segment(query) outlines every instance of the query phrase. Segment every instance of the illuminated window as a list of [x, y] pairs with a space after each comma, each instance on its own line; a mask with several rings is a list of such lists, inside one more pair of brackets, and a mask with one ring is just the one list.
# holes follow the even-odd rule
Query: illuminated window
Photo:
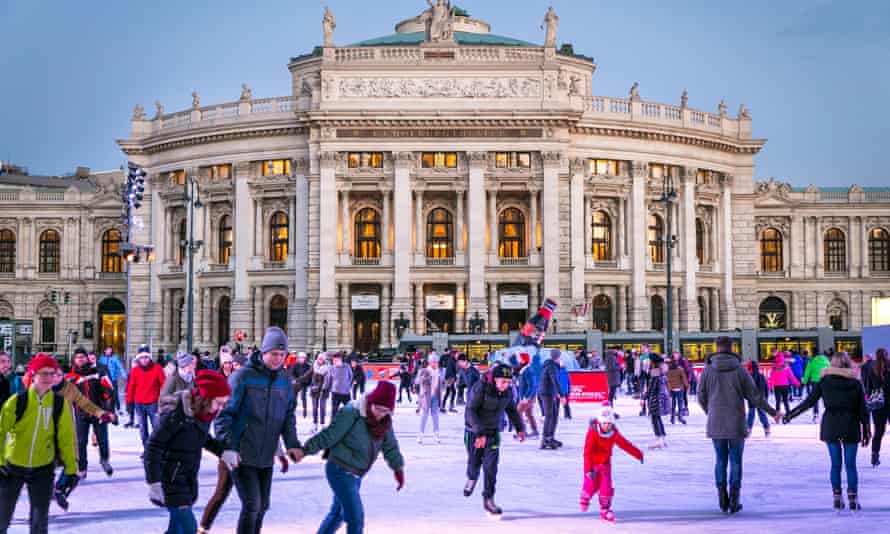
[[664, 263], [664, 225], [660, 216], [653, 214], [649, 216], [648, 233], [648, 241], [649, 253], [651, 260], [654, 264], [660, 264]]
[[383, 168], [383, 152], [350, 152], [347, 157], [348, 167], [351, 168]]
[[495, 152], [495, 162], [497, 168], [530, 168], [531, 164], [531, 157], [529, 152]]
[[833, 227], [826, 232], [824, 240], [824, 260], [825, 272], [844, 272], [847, 270], [846, 261], [846, 248], [845, 237], [842, 231]]
[[60, 254], [60, 236], [58, 232], [54, 230], [46, 230], [41, 234], [39, 242], [39, 272], [44, 273], [58, 273], [60, 268], [59, 262]]
[[668, 175], [672, 176], [676, 178], [679, 173], [679, 167], [673, 167], [667, 164], [655, 163], [649, 163], [649, 174], [650, 178], [658, 179], [663, 178]]
[[5, 229], [0, 232], [0, 272], [5, 273], [13, 273], [15, 269], [16, 253], [16, 239], [14, 233], [9, 230]]
[[696, 174], [696, 185], [704, 185], [715, 184], [719, 181], [720, 173], [711, 170], [703, 169], [697, 169]]
[[612, 306], [609, 297], [603, 294], [596, 296], [593, 300], [593, 328], [606, 332], [611, 332], [612, 312]]
[[650, 300], [650, 307], [652, 330], [656, 330], [659, 331], [664, 329], [664, 316], [665, 312], [663, 299], [658, 295], [653, 295]]
[[173, 185], [184, 185], [186, 176], [184, 170], [176, 170], [172, 171], [168, 174], [168, 181]]
[[270, 228], [271, 232], [270, 253], [270, 260], [274, 262], [282, 262], [286, 261], [288, 250], [288, 219], [287, 214], [279, 211], [272, 215]]
[[453, 257], [452, 249], [453, 245], [453, 222], [451, 213], [443, 208], [435, 208], [428, 214], [426, 231], [427, 239], [427, 249], [426, 254], [428, 258], [440, 259]]
[[424, 152], [421, 157], [422, 167], [425, 168], [457, 168], [457, 152]]
[[591, 159], [589, 162], [590, 173], [594, 175], [600, 175], [617, 176], [619, 173], [619, 164], [618, 160], [598, 159]]
[[592, 253], [594, 261], [609, 261], [612, 257], [611, 244], [611, 220], [607, 213], [600, 211], [593, 212], [591, 227], [592, 243]]
[[271, 160], [263, 161], [262, 166], [262, 176], [272, 176], [289, 175], [291, 171], [291, 163], [289, 159], [278, 159], [276, 160]]
[[499, 257], [504, 258], [518, 258], [525, 257], [525, 224], [523, 212], [516, 208], [507, 208], [501, 212], [499, 219]]
[[786, 328], [786, 319], [787, 311], [785, 303], [779, 298], [771, 296], [762, 301], [759, 308], [759, 325], [761, 329], [782, 329]]
[[890, 232], [882, 228], [873, 228], [869, 234], [869, 248], [870, 270], [874, 272], [885, 272], [890, 271]]
[[122, 258], [120, 254], [121, 232], [115, 229], [109, 229], [103, 233], [101, 248], [102, 252], [102, 272], [109, 273], [119, 273], [124, 272]]
[[767, 228], [763, 233], [760, 240], [761, 256], [761, 272], [783, 272], [783, 238], [781, 233], [777, 230], [773, 228]]
[[231, 179], [232, 175], [232, 164], [221, 164], [219, 165], [213, 165], [208, 168], [209, 176], [213, 181], [219, 181]]
[[224, 265], [228, 264], [231, 255], [233, 243], [233, 231], [230, 215], [224, 215], [220, 218], [218, 230], [218, 263]]
[[696, 253], [699, 264], [705, 264], [705, 252], [706, 234], [704, 224], [701, 218], [696, 218], [695, 224], [696, 236]]
[[374, 258], [379, 258], [381, 253], [380, 238], [380, 219], [376, 210], [369, 208], [363, 208], [355, 215], [355, 258], [369, 259]]

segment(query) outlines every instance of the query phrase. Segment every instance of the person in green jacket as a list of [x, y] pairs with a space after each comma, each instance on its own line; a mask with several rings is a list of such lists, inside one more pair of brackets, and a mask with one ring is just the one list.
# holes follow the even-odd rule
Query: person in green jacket
[[[829, 358], [825, 355], [820, 353], [811, 359], [806, 366], [801, 383], [807, 386], [807, 395], [809, 396], [820, 382], [822, 377], [822, 371], [830, 366]], [[813, 423], [817, 423], [819, 416], [819, 404], [817, 401], [813, 406]], [[831, 353], [831, 348], [825, 351]]]
[[[55, 359], [39, 352], [29, 363], [28, 369], [33, 375], [33, 380], [28, 390], [11, 397], [5, 402], [0, 413], [0, 450], [4, 451], [0, 457], [0, 533], [6, 533], [14, 513], [15, 506], [23, 486], [27, 484], [30, 503], [30, 534], [45, 534], [48, 529], [48, 511], [53, 488], [54, 471], [57, 459], [62, 461], [70, 485], [77, 483], [77, 466], [74, 442], [73, 418], [68, 402], [61, 402], [61, 412], [54, 416], [54, 411], [58, 409], [52, 389], [59, 368]], [[18, 395], [27, 395], [27, 403], [21, 416], [17, 418]]]
[[392, 426], [392, 414], [395, 406], [396, 392], [395, 386], [387, 381], [381, 381], [367, 397], [360, 397], [339, 411], [329, 426], [307, 441], [297, 455], [297, 462], [305, 455], [315, 454], [323, 450], [327, 450], [326, 478], [334, 494], [332, 508], [319, 527], [318, 534], [335, 534], [345, 520], [348, 534], [360, 534], [364, 528], [364, 513], [359, 492], [362, 479], [370, 469], [381, 450], [386, 462], [393, 471], [397, 485], [396, 491], [400, 491], [404, 484], [403, 466], [404, 462]]

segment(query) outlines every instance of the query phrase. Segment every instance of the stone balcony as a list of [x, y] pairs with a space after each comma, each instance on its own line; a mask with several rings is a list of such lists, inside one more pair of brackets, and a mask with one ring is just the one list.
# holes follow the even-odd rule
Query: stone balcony
[[[193, 128], [210, 127], [250, 121], [292, 118], [299, 107], [300, 99], [289, 96], [237, 101], [165, 114], [149, 119], [134, 118], [131, 123], [131, 137], [140, 138]], [[308, 100], [304, 109], [308, 110]]]

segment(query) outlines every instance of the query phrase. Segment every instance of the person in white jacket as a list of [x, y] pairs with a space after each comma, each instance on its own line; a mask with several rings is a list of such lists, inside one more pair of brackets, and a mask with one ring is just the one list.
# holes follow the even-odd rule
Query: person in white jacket
[[432, 416], [435, 441], [440, 444], [439, 433], [439, 409], [442, 392], [444, 388], [444, 375], [439, 367], [439, 355], [432, 351], [428, 358], [428, 366], [419, 371], [417, 380], [418, 388], [418, 403], [420, 408], [421, 418], [420, 431], [418, 435], [418, 443], [422, 444], [428, 418]]

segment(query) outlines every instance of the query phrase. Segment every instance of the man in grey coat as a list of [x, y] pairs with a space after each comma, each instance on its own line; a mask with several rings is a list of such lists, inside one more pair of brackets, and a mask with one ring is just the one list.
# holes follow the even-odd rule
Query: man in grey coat
[[[752, 379], [742, 366], [740, 356], [732, 352], [732, 342], [728, 337], [722, 336], [716, 339], [717, 352], [708, 357], [706, 366], [701, 376], [698, 397], [699, 403], [707, 415], [707, 436], [712, 439], [716, 455], [715, 479], [718, 490], [719, 506], [724, 513], [734, 514], [742, 509], [739, 499], [742, 475], [742, 458], [747, 430], [746, 411], [746, 400], [753, 406], [767, 412], [778, 422], [782, 414], [771, 408], [766, 400], [761, 396]], [[727, 495], [727, 463], [729, 463], [729, 492]]]

